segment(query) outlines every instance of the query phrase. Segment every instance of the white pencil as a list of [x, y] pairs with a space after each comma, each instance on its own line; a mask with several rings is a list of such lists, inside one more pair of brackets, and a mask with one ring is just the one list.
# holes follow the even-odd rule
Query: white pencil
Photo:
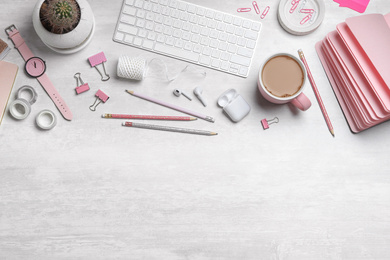
[[192, 111], [188, 109], [165, 102], [142, 94], [136, 93], [133, 91], [127, 90], [125, 91], [132, 95], [146, 100], [163, 106], [176, 110], [180, 112], [194, 116], [205, 120], [210, 122], [214, 122], [215, 121], [212, 117], [204, 115], [200, 113]]
[[130, 122], [126, 122], [122, 124], [123, 126], [132, 127], [155, 130], [167, 131], [184, 133], [201, 135], [205, 135], [209, 136], [213, 135], [217, 135], [217, 133], [209, 131], [192, 129], [174, 127], [157, 125], [138, 123]]

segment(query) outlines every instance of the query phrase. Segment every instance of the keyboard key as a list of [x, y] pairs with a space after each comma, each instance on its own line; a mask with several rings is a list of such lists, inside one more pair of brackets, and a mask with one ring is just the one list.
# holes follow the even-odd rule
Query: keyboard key
[[118, 29], [118, 31], [124, 32], [129, 34], [136, 35], [138, 32], [138, 28], [128, 25], [124, 24], [119, 24]]
[[122, 41], [124, 36], [125, 36], [125, 34], [118, 32], [115, 34], [115, 40], [120, 41]]
[[240, 47], [239, 47], [237, 51], [237, 54], [245, 57], [249, 57], [249, 58], [253, 56], [253, 50], [248, 49]]
[[186, 42], [184, 46], [184, 49], [187, 50], [192, 50], [192, 48], [193, 44], [189, 42]]
[[122, 15], [120, 21], [127, 24], [134, 25], [136, 21], [136, 18], [132, 16], [126, 15]]
[[228, 52], [233, 53], [235, 53], [237, 49], [237, 46], [233, 44], [229, 44], [228, 51]]
[[126, 5], [134, 5], [134, 0], [126, 0]]
[[168, 0], [160, 0], [160, 4], [163, 5], [167, 5], [168, 4]]
[[138, 33], [138, 36], [141, 38], [145, 38], [147, 35], [147, 31], [143, 29], [140, 29]]
[[242, 26], [243, 28], [250, 29], [252, 24], [252, 22], [248, 20], [244, 20]]
[[126, 35], [124, 41], [128, 43], [132, 43], [133, 42], [134, 36], [128, 35]]
[[241, 65], [243, 65], [249, 67], [250, 63], [250, 58], [247, 58], [242, 56], [236, 55], [232, 55], [230, 59], [231, 62], [234, 63]]
[[194, 52], [197, 53], [201, 53], [203, 48], [203, 47], [199, 45], [195, 45], [193, 49]]
[[186, 59], [191, 61], [196, 62], [199, 60], [199, 54], [182, 49], [177, 49], [177, 48], [165, 45], [164, 44], [156, 43], [154, 49], [156, 51], [166, 54], [170, 56], [174, 55], [175, 56]]
[[259, 23], [253, 22], [252, 26], [252, 30], [253, 30], [257, 32], [259, 32], [261, 28], [261, 24]]
[[233, 21], [233, 24], [237, 26], [241, 26], [242, 22], [242, 19], [238, 17], [235, 17]]
[[223, 14], [219, 12], [216, 12], [215, 15], [214, 19], [218, 21], [222, 21], [223, 19]]
[[133, 43], [134, 45], [141, 46], [142, 44], [142, 39], [137, 37], [134, 37]]
[[242, 47], [246, 47], [245, 46], [247, 40], [244, 38], [239, 37], [237, 41], [237, 45]]
[[220, 65], [220, 61], [217, 59], [213, 59], [211, 63], [211, 66], [214, 67], [218, 68]]
[[183, 2], [180, 2], [178, 6], [178, 9], [184, 11], [185, 11], [187, 7], [187, 3]]
[[149, 40], [144, 39], [146, 40], [143, 41], [143, 45], [142, 45], [144, 48], [151, 49], [153, 48], [154, 42]]
[[123, 10], [124, 15], [125, 14], [132, 15], [132, 16], [136, 14], [137, 9], [133, 7], [129, 6], [125, 6]]
[[206, 13], [206, 17], [208, 18], [212, 18], [210, 19], [214, 18], [214, 11], [210, 9], [207, 9]]
[[225, 52], [224, 51], [221, 55], [220, 59], [224, 61], [228, 61], [230, 58], [230, 54]]
[[249, 70], [248, 71], [248, 67], [245, 67], [243, 66], [239, 69], [238, 74], [239, 74], [243, 76], [246, 76], [247, 75]]
[[230, 64], [230, 70], [229, 71], [233, 73], [237, 74], [239, 69], [239, 65], [235, 64]]
[[210, 48], [206, 47], [203, 49], [203, 54], [207, 56], [210, 56], [212, 52], [212, 50]]
[[256, 42], [251, 40], [248, 40], [247, 45], [246, 46], [251, 49], [254, 49], [256, 45]]
[[136, 26], [143, 28], [145, 25], [145, 20], [141, 19], [138, 19], [136, 23]]
[[190, 5], [189, 3], [187, 10], [189, 13], [195, 14], [197, 10], [197, 7], [193, 5]]
[[169, 6], [172, 8], [177, 8], [178, 2], [175, 0], [171, 0]]
[[145, 3], [141, 0], [136, 0], [134, 6], [138, 8], [142, 8], [143, 7], [143, 3]]
[[227, 62], [222, 62], [220, 68], [223, 70], [227, 71], [229, 68], [229, 63]]
[[202, 16], [204, 16], [205, 12], [205, 9], [200, 7], [199, 7], [197, 11], [197, 15]]
[[245, 37], [249, 39], [256, 40], [257, 38], [258, 33], [253, 31], [247, 30], [245, 33]]
[[204, 65], [209, 65], [211, 60], [212, 59], [208, 56], [201, 56], [199, 62]]

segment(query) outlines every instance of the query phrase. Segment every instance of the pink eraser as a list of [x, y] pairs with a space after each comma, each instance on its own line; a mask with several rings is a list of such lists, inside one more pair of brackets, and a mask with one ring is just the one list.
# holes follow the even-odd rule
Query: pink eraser
[[264, 130], [269, 128], [269, 125], [267, 120], [266, 119], [262, 119], [261, 121], [262, 127], [263, 125]]
[[339, 3], [339, 6], [342, 7], [347, 7], [358, 12], [363, 13], [366, 9], [370, 1], [371, 0], [335, 0], [333, 1]]
[[105, 103], [109, 98], [109, 96], [99, 89], [96, 93], [95, 96], [101, 100], [101, 101]]
[[88, 91], [90, 89], [88, 83], [86, 83], [82, 85], [75, 88], [77, 94], [78, 94]]
[[107, 60], [105, 56], [104, 52], [101, 52], [88, 58], [89, 61], [91, 66], [93, 67], [107, 61]]

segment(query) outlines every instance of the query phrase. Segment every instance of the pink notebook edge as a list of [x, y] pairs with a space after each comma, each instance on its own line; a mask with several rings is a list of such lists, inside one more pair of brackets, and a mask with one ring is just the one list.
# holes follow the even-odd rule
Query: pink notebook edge
[[[1, 103], [2, 101], [2, 104], [0, 104], [1, 108], [0, 115], [0, 125], [1, 125], [3, 118], [6, 112], [8, 102], [12, 92], [13, 87], [15, 83], [17, 75], [19, 68], [17, 65], [9, 62], [4, 61], [0, 61], [0, 63], [5, 63], [8, 67], [9, 65], [9, 70], [6, 72], [7, 74], [12, 73], [11, 75], [12, 77], [12, 84], [10, 85], [5, 86], [8, 87], [8, 90], [4, 90], [4, 92], [8, 91], [8, 95], [6, 95], [6, 99], [3, 99], [3, 101], [0, 100]], [[3, 83], [0, 83], [0, 87], [4, 87], [1, 84]], [[3, 94], [2, 90], [1, 93]], [[4, 81], [2, 80], [1, 80], [2, 82]]]

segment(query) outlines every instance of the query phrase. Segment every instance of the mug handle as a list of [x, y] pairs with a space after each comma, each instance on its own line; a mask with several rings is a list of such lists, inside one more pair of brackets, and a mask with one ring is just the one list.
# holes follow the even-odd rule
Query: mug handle
[[294, 99], [291, 102], [294, 106], [303, 111], [305, 111], [310, 108], [311, 104], [310, 100], [307, 97], [307, 96], [302, 93], [299, 95]]

